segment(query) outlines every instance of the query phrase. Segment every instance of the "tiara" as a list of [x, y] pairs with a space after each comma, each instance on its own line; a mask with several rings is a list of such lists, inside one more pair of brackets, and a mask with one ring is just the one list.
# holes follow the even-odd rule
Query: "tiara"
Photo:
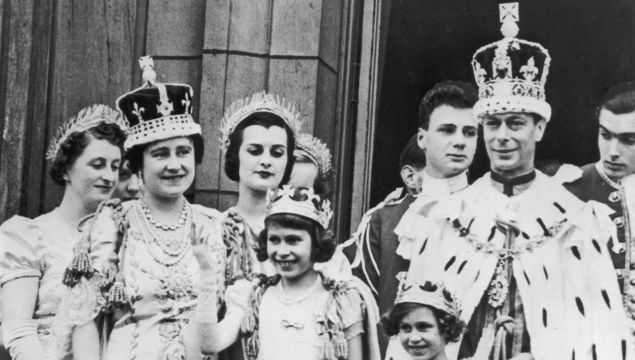
[[289, 185], [285, 185], [280, 189], [270, 189], [267, 193], [267, 203], [268, 215], [284, 213], [299, 215], [318, 222], [323, 229], [327, 229], [333, 214], [330, 201], [326, 199], [322, 200], [311, 188], [295, 188]]
[[274, 114], [282, 118], [292, 131], [294, 135], [298, 134], [300, 129], [300, 114], [293, 105], [279, 96], [268, 93], [263, 90], [249, 97], [236, 101], [226, 110], [222, 120], [220, 128], [221, 132], [221, 149], [225, 155], [230, 143], [229, 136], [234, 131], [238, 124], [250, 115], [257, 112], [266, 112]]
[[58, 130], [55, 137], [50, 142], [46, 155], [46, 159], [50, 160], [54, 160], [60, 148], [61, 144], [65, 142], [73, 132], [82, 132], [101, 124], [99, 123], [115, 124], [125, 132], [128, 128], [128, 123], [117, 111], [103, 104], [94, 104], [80, 110], [78, 114], [63, 124]]
[[433, 281], [425, 281], [422, 283], [415, 283], [409, 282], [406, 278], [406, 272], [401, 272], [396, 276], [400, 283], [394, 304], [410, 302], [429, 306], [445, 312], [450, 315], [460, 317], [460, 307], [459, 302], [455, 295], [441, 282]]
[[296, 140], [296, 149], [303, 152], [321, 169], [322, 173], [326, 175], [330, 173], [332, 169], [331, 159], [331, 154], [327, 146], [319, 139], [309, 134], [302, 133], [304, 134], [299, 134]]

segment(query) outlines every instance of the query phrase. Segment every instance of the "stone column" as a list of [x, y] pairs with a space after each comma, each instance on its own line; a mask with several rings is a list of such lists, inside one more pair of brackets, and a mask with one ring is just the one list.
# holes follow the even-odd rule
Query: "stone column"
[[316, 134], [328, 142], [331, 147], [335, 138], [340, 30], [342, 2], [335, 0], [312, 1], [282, 0], [221, 0], [207, 2], [205, 14], [205, 29], [202, 66], [200, 115], [206, 145], [205, 164], [199, 168], [196, 185], [196, 201], [223, 210], [236, 203], [237, 185], [224, 175], [223, 161], [219, 148], [219, 125], [225, 108], [235, 101], [261, 90], [266, 90], [282, 96], [295, 105], [303, 117], [302, 131]]

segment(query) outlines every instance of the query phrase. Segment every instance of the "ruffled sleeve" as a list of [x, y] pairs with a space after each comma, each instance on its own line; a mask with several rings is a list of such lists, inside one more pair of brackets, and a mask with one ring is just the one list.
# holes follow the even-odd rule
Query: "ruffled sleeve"
[[45, 252], [44, 242], [39, 228], [34, 224], [32, 220], [24, 217], [15, 216], [10, 219], [0, 226], [0, 242], [1, 246], [0, 265], [0, 286], [11, 280], [24, 277], [40, 277], [42, 273], [42, 258]]

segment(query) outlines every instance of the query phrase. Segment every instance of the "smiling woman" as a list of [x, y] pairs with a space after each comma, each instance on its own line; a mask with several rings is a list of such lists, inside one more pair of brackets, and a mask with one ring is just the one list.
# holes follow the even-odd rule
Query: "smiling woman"
[[[152, 59], [142, 58], [141, 64], [144, 69], [144, 86], [121, 96], [117, 101], [118, 107], [131, 124], [125, 146], [131, 171], [139, 173], [144, 183], [142, 198], [121, 203], [112, 201], [102, 206], [91, 223], [88, 234], [78, 246], [75, 258], [67, 270], [63, 281], [68, 287], [55, 323], [55, 331], [62, 353], [71, 350], [75, 359], [200, 359], [202, 343], [198, 341], [196, 322], [192, 320], [199, 299], [222, 294], [226, 284], [224, 275], [232, 272], [225, 265], [226, 251], [221, 238], [220, 212], [188, 203], [183, 194], [193, 182], [196, 164], [202, 161], [203, 149], [200, 126], [192, 118], [192, 88], [185, 84], [164, 84], [155, 81]], [[201, 267], [194, 256], [203, 254], [214, 266]], [[218, 312], [217, 301], [207, 311]], [[98, 331], [97, 322], [110, 325]], [[202, 245], [195, 255], [192, 244]]]
[[99, 203], [109, 198], [116, 182], [125, 135], [120, 127], [126, 127], [125, 121], [112, 109], [104, 105], [94, 105], [81, 110], [77, 116], [66, 123], [51, 144], [46, 157], [53, 162], [50, 174], [54, 181], [65, 187], [62, 202], [52, 211], [33, 219], [13, 217], [0, 226], [0, 241], [2, 248], [0, 255], [0, 284], [2, 288], [2, 310], [4, 341], [13, 359], [52, 359], [55, 352], [55, 342], [51, 332], [51, 324], [64, 290], [59, 287], [67, 263], [72, 259], [73, 246], [80, 238], [79, 224], [81, 219], [95, 211]]

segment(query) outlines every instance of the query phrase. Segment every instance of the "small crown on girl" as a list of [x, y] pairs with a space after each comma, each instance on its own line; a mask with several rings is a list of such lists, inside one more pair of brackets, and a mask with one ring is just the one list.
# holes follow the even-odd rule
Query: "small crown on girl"
[[283, 213], [299, 215], [308, 218], [317, 222], [323, 229], [327, 229], [333, 214], [330, 201], [326, 199], [322, 200], [311, 188], [295, 188], [289, 185], [285, 185], [280, 189], [270, 189], [267, 194], [267, 201], [268, 215]]
[[125, 132], [128, 128], [128, 122], [115, 110], [103, 104], [94, 104], [80, 110], [78, 114], [63, 124], [58, 130], [55, 137], [50, 142], [46, 155], [47, 160], [54, 160], [60, 148], [61, 144], [65, 142], [72, 133], [85, 131], [98, 125], [102, 122], [118, 125]]
[[438, 281], [411, 282], [406, 279], [406, 272], [401, 272], [396, 276], [400, 283], [398, 288], [398, 292], [396, 297], [395, 304], [410, 302], [429, 306], [445, 312], [450, 315], [457, 317], [460, 315], [460, 307], [458, 299], [455, 296], [442, 282]]
[[222, 153], [226, 154], [230, 142], [229, 137], [240, 123], [250, 115], [257, 112], [267, 112], [278, 116], [283, 119], [292, 131], [294, 136], [298, 134], [300, 129], [300, 114], [293, 105], [281, 97], [262, 91], [235, 102], [226, 110], [222, 120], [220, 128], [221, 134], [220, 140]]
[[322, 172], [322, 173], [326, 175], [330, 173], [332, 169], [332, 165], [331, 163], [332, 159], [331, 154], [327, 146], [319, 139], [309, 134], [303, 133], [298, 135], [296, 142], [296, 151], [300, 151], [306, 154], [318, 167]]

